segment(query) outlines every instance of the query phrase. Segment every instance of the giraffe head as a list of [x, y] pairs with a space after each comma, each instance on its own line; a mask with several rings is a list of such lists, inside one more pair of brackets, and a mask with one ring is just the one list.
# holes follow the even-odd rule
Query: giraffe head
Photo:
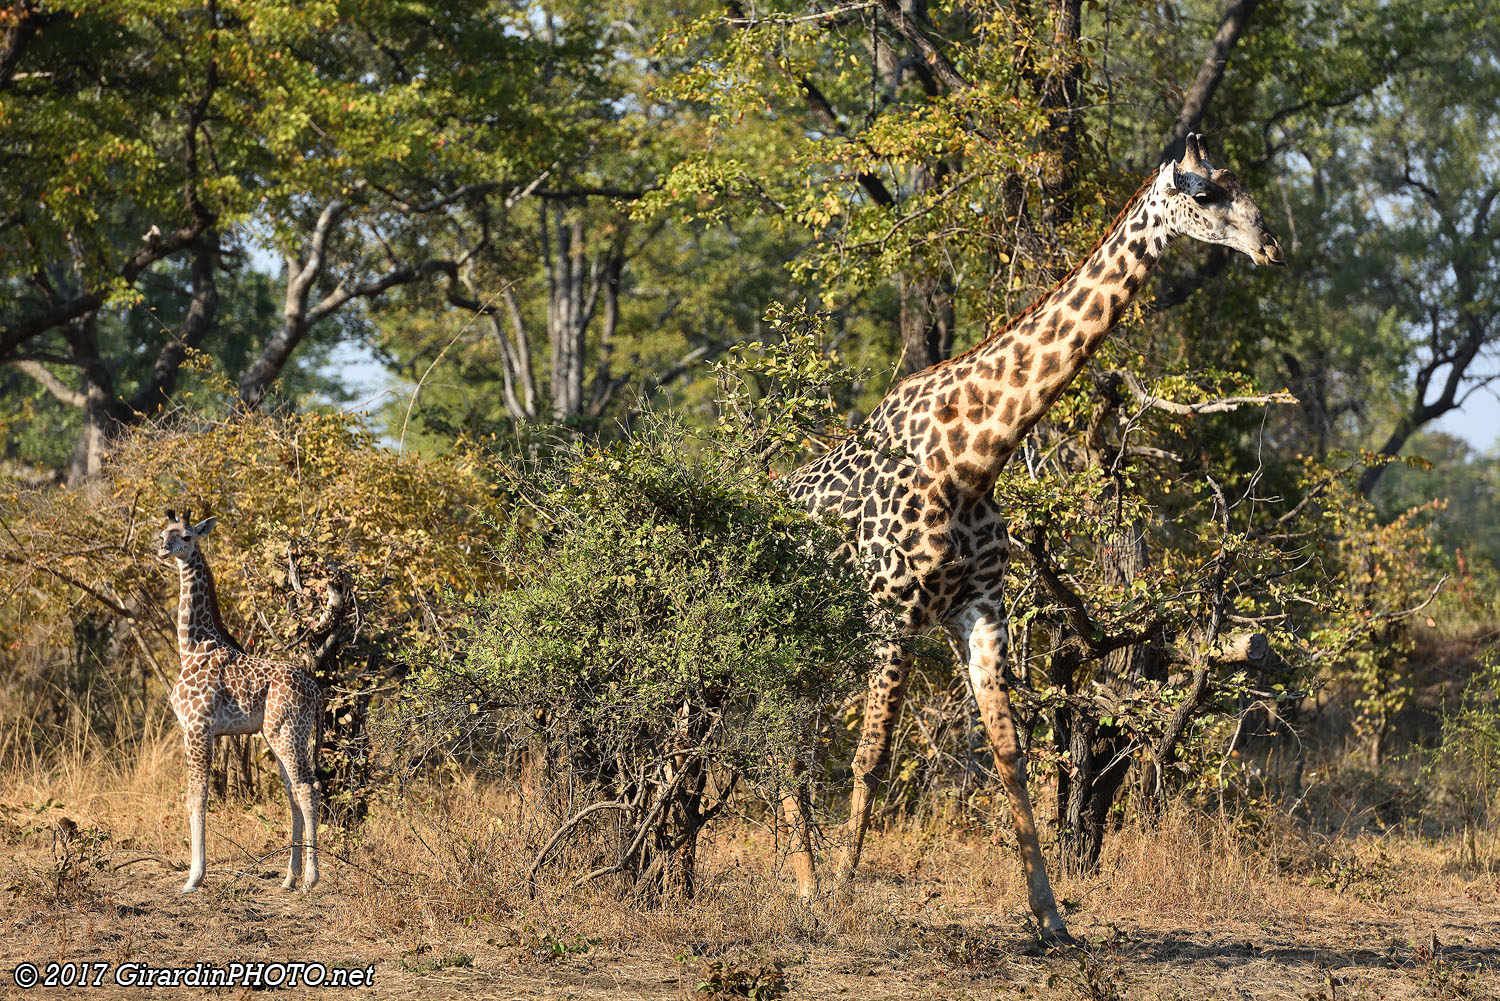
[[217, 520], [215, 516], [192, 526], [190, 516], [185, 509], [180, 518], [175, 511], [169, 509], [165, 512], [167, 524], [159, 537], [157, 556], [162, 559], [174, 558], [180, 561], [187, 561], [195, 550], [199, 539], [209, 534]]
[[1257, 264], [1287, 265], [1286, 257], [1276, 237], [1267, 229], [1260, 210], [1238, 179], [1228, 170], [1212, 168], [1201, 146], [1201, 136], [1190, 133], [1185, 138], [1185, 150], [1181, 159], [1164, 163], [1157, 173], [1156, 192], [1165, 207], [1165, 219], [1174, 234], [1182, 234], [1204, 242], [1224, 245], [1243, 252]]

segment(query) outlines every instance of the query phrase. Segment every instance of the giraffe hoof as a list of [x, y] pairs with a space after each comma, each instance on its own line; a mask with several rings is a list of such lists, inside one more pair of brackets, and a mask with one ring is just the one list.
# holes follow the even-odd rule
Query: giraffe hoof
[[1080, 942], [1068, 932], [1064, 926], [1056, 929], [1045, 931], [1041, 936], [1041, 944], [1046, 948], [1065, 948], [1078, 946]]
[[199, 890], [199, 885], [194, 883], [185, 884], [180, 891], [181, 896], [195, 893]]

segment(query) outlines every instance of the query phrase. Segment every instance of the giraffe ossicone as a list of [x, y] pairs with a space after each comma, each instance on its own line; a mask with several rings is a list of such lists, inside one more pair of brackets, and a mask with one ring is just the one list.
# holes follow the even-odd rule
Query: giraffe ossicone
[[198, 545], [218, 521], [214, 516], [194, 525], [187, 512], [166, 511], [167, 524], [159, 536], [157, 557], [176, 560], [181, 581], [177, 631], [181, 670], [169, 699], [184, 734], [189, 784], [187, 799], [191, 840], [190, 872], [182, 893], [195, 892], [202, 883], [206, 865], [206, 817], [209, 776], [215, 738], [224, 734], [262, 733], [278, 763], [293, 817], [289, 869], [282, 887], [310, 889], [318, 882], [317, 831], [319, 790], [314, 771], [322, 739], [322, 695], [314, 678], [302, 666], [251, 655], [233, 638], [222, 620], [213, 576]]
[[[835, 893], [847, 900], [869, 820], [877, 776], [886, 763], [905, 694], [911, 655], [901, 637], [938, 627], [948, 630], [968, 657], [967, 670], [1014, 819], [1032, 912], [1048, 942], [1071, 942], [1049, 883], [1035, 825], [1004, 667], [1008, 633], [1002, 587], [1010, 552], [1006, 515], [992, 496], [997, 478], [1025, 437], [1096, 351], [1174, 237], [1183, 236], [1240, 250], [1258, 264], [1286, 265], [1286, 258], [1251, 197], [1232, 173], [1211, 167], [1198, 135], [1188, 134], [1182, 158], [1164, 163], [1147, 178], [1091, 252], [1031, 307], [972, 349], [900, 381], [847, 440], [782, 480], [788, 495], [813, 511], [837, 513], [846, 524], [849, 554], [863, 567], [873, 599], [897, 608], [899, 621], [879, 646], [855, 760], [851, 814], [835, 872]], [[810, 833], [810, 809], [805, 786], [787, 790], [782, 804], [792, 835], [794, 869], [804, 897], [816, 892]]]

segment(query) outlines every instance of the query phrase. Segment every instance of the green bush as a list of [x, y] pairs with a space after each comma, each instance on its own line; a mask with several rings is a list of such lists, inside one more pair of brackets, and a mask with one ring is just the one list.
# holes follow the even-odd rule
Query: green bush
[[1494, 858], [1482, 858], [1480, 832], [1492, 832], [1500, 815], [1500, 662], [1492, 654], [1470, 680], [1457, 707], [1443, 715], [1440, 744], [1427, 754], [1423, 776], [1430, 807], [1441, 819], [1455, 818], [1462, 827], [1465, 861], [1470, 866], [1490, 868]]
[[[446, 741], [508, 753], [531, 748], [590, 791], [588, 805], [620, 822], [612, 860], [595, 874], [620, 874], [654, 892], [672, 883], [691, 893], [696, 834], [742, 780], [774, 786], [829, 702], [855, 689], [869, 663], [867, 594], [857, 572], [834, 556], [841, 541], [835, 529], [806, 516], [716, 442], [694, 438], [673, 418], [653, 418], [650, 427], [620, 443], [569, 447], [543, 467], [514, 478], [518, 506], [494, 554], [515, 586], [467, 606], [469, 640], [458, 656], [428, 651], [410, 689], [402, 720], [419, 720]], [[555, 844], [586, 826], [577, 814], [559, 829]]]

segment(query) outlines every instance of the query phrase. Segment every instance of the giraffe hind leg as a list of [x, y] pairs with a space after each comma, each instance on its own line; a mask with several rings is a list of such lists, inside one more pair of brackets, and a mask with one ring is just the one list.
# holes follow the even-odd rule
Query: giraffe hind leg
[[320, 877], [317, 850], [317, 831], [319, 804], [319, 793], [312, 761], [305, 748], [299, 744], [297, 777], [294, 787], [302, 822], [301, 826], [305, 836], [306, 857], [301, 888], [304, 892], [312, 889], [318, 882]]
[[293, 718], [288, 718], [265, 735], [286, 777], [289, 802], [292, 818], [291, 861], [287, 878], [282, 885], [287, 888], [295, 887], [298, 874], [302, 879], [301, 889], [307, 890], [317, 883], [319, 876], [316, 849], [316, 834], [318, 799], [311, 758], [306, 746], [306, 734], [293, 724]]
[[314, 682], [308, 679], [298, 714], [299, 724], [295, 734], [295, 747], [297, 767], [295, 790], [303, 822], [302, 827], [305, 838], [305, 864], [301, 889], [305, 892], [312, 889], [318, 882], [320, 877], [317, 853], [317, 833], [321, 788], [317, 780], [316, 766], [321, 738], [320, 722], [322, 709], [321, 695]]
[[283, 889], [291, 890], [295, 888], [302, 871], [302, 858], [303, 818], [293, 792], [293, 786], [285, 763], [278, 757], [278, 767], [287, 799], [292, 823], [292, 836], [290, 852], [290, 858], [287, 875], [281, 885]]
[[181, 891], [184, 895], [196, 892], [202, 883], [206, 867], [206, 812], [214, 739], [211, 729], [192, 730], [185, 727], [184, 732], [188, 777], [186, 804], [189, 819], [191, 859], [188, 878]]

